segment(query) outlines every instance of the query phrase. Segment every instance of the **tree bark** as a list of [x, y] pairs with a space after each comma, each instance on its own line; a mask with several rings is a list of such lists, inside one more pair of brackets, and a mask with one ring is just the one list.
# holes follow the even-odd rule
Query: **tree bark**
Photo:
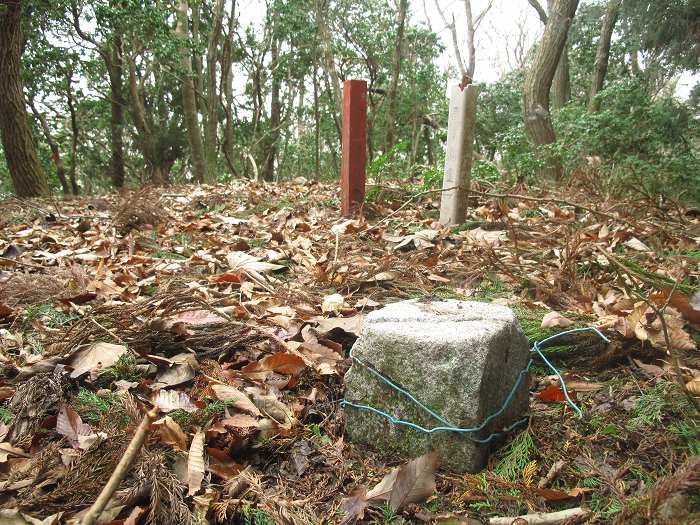
[[[570, 71], [568, 55], [568, 45], [565, 43], [556, 68], [551, 90], [552, 104], [556, 109], [560, 109], [570, 100], [571, 96]], [[546, 26], [548, 20], [548, 16], [544, 9], [538, 0], [527, 0], [535, 10], [542, 23]]]
[[233, 138], [234, 134], [233, 121], [233, 81], [232, 52], [233, 38], [235, 27], [235, 11], [236, 1], [232, 0], [228, 20], [227, 34], [223, 46], [221, 59], [222, 79], [223, 88], [220, 90], [223, 95], [222, 105], [225, 109], [226, 113], [222, 148], [230, 171], [233, 176], [239, 176], [233, 163], [234, 153], [234, 142]]
[[[184, 75], [181, 81], [182, 85], [183, 109], [189, 144], [194, 178], [198, 182], [204, 182], [206, 178], [206, 171], [202, 139], [199, 126], [196, 103], [194, 82], [192, 76], [192, 68], [191, 55], [189, 49], [183, 45], [181, 53]], [[189, 35], [188, 22], [188, 0], [180, 0], [177, 16], [176, 34], [185, 40]]]
[[320, 180], [320, 146], [321, 148], [320, 139], [320, 113], [319, 94], [318, 67], [315, 61], [314, 62], [313, 79], [314, 105], [314, 121], [315, 125], [314, 134], [314, 176], [316, 180]]
[[151, 183], [157, 186], [161, 186], [165, 183], [164, 176], [157, 158], [157, 149], [153, 134], [147, 118], [146, 111], [138, 86], [134, 64], [132, 60], [129, 65], [129, 88], [133, 119], [140, 139], [140, 147], [146, 168], [147, 175]]
[[601, 28], [601, 33], [597, 49], [588, 104], [588, 111], [592, 113], [596, 112], [600, 110], [600, 100], [595, 96], [602, 90], [608, 66], [612, 35], [618, 16], [622, 0], [610, 0], [607, 5]]
[[22, 11], [22, 0], [0, 0], [0, 137], [4, 150], [7, 164], [16, 194], [21, 197], [35, 197], [48, 195], [49, 191], [46, 175], [39, 161], [32, 135], [26, 108], [21, 75], [22, 33], [21, 25]]
[[473, 79], [475, 68], [475, 30], [471, 4], [471, 0], [463, 0], [464, 2], [467, 25], [466, 29], [467, 35], [467, 44], [469, 56], [468, 57], [468, 64], [466, 70], [466, 74], [470, 80]]
[[[77, 2], [73, 0], [70, 4], [73, 25], [76, 32], [80, 38], [92, 44], [105, 63], [110, 85], [110, 103], [111, 107], [110, 122], [110, 145], [111, 149], [110, 168], [110, 177], [114, 186], [118, 188], [123, 187], [125, 176], [123, 146], [124, 114], [125, 99], [123, 93], [123, 71], [122, 52], [123, 42], [122, 36], [123, 32], [119, 22], [112, 24], [112, 36], [111, 43], [101, 43], [87, 33], [83, 31], [80, 25], [80, 14]], [[114, 3], [110, 1], [110, 7], [114, 7]]]
[[391, 81], [387, 95], [387, 110], [385, 116], [385, 146], [384, 151], [387, 152], [395, 145], [395, 126], [398, 85], [400, 76], [406, 18], [408, 6], [408, 0], [399, 0], [399, 6], [397, 16], [397, 31], [393, 57]]
[[217, 142], [219, 97], [217, 93], [217, 81], [216, 68], [219, 43], [221, 37], [224, 8], [224, 0], [217, 0], [214, 10], [213, 26], [209, 36], [206, 56], [207, 62], [207, 110], [204, 129], [204, 149], [207, 181], [212, 181], [216, 180], [217, 164]]
[[275, 163], [278, 151], [278, 142], [280, 134], [281, 109], [280, 96], [281, 83], [278, 70], [279, 64], [279, 54], [280, 42], [277, 33], [279, 29], [276, 13], [273, 13], [273, 19], [270, 69], [271, 81], [270, 126], [269, 135], [266, 141], [267, 143], [265, 159], [265, 165], [263, 169], [263, 177], [265, 181], [274, 181]]
[[[558, 62], [565, 45], [569, 29], [578, 4], [578, 0], [550, 0], [549, 13], [543, 36], [537, 51], [532, 65], [527, 73], [524, 86], [524, 121], [527, 134], [534, 145], [539, 148], [555, 142], [556, 138], [551, 119], [549, 103], [549, 94]], [[563, 171], [561, 159], [555, 156], [547, 155], [545, 159], [546, 165], [545, 174], [557, 179], [561, 178]]]
[[334, 105], [332, 114], [335, 122], [338, 133], [338, 141], [340, 141], [340, 119], [342, 100], [340, 82], [336, 69], [330, 33], [325, 20], [326, 15], [325, 10], [321, 3], [325, 3], [326, 0], [315, 0], [315, 10], [317, 29], [322, 44], [324, 56], [323, 66], [327, 77], [330, 81]]
[[62, 192], [65, 196], [70, 194], [70, 190], [65, 172], [65, 168], [60, 153], [59, 147], [52, 134], [49, 126], [44, 115], [39, 112], [33, 100], [29, 100], [30, 107], [33, 113], [39, 122], [46, 140], [52, 152], [52, 159], [56, 168], [56, 174], [60, 182], [62, 188]]
[[79, 132], [77, 122], [77, 118], [75, 109], [71, 85], [72, 85], [72, 69], [69, 69], [66, 76], [66, 88], [67, 106], [69, 110], [71, 127], [71, 150], [70, 163], [69, 178], [73, 195], [79, 195], [79, 187], [76, 178], [77, 156], [77, 148], [79, 136]]
[[114, 27], [113, 40], [106, 64], [110, 81], [111, 95], [111, 109], [110, 122], [111, 144], [110, 174], [113, 185], [117, 188], [123, 187], [125, 179], [124, 154], [124, 113], [125, 99], [123, 91], [123, 47], [121, 31], [118, 27]]
[[569, 68], [568, 48], [567, 44], [565, 44], [558, 62], [553, 81], [551, 90], [552, 104], [555, 109], [560, 109], [566, 105], [571, 98], [570, 67]]

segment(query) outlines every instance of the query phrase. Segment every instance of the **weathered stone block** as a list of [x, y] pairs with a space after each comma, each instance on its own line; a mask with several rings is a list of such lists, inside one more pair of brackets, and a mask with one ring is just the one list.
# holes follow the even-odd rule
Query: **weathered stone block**
[[[361, 334], [352, 349], [355, 356], [406, 390], [432, 410], [457, 427], [470, 428], [477, 426], [499, 409], [528, 361], [528, 341], [520, 328], [514, 313], [507, 307], [485, 303], [450, 300], [433, 302], [414, 300], [395, 303], [368, 315]], [[351, 441], [369, 445], [386, 456], [412, 458], [432, 450], [439, 450], [442, 466], [458, 472], [475, 472], [483, 468], [488, 456], [488, 445], [473, 442], [472, 438], [483, 438], [509, 425], [522, 416], [528, 405], [527, 381], [523, 379], [507, 409], [482, 431], [474, 434], [447, 432], [427, 433], [391, 422], [380, 415], [346, 405], [346, 431]], [[405, 397], [375, 376], [365, 367], [355, 362], [345, 376], [346, 400], [373, 406], [396, 417], [429, 428], [443, 425]]]

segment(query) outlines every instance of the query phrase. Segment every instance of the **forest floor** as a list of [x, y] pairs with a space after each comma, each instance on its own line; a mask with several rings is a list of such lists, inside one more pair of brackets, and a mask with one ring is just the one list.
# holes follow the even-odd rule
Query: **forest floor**
[[[147, 440], [100, 520], [106, 523], [175, 523], [308, 524], [488, 523], [491, 518], [581, 508], [579, 523], [700, 523], [700, 428], [696, 409], [700, 386], [700, 212], [663, 202], [613, 200], [589, 188], [570, 188], [557, 194], [522, 188], [476, 187], [467, 224], [442, 229], [437, 222], [440, 193], [381, 186], [363, 208], [363, 219], [349, 221], [340, 217], [337, 185], [298, 180], [276, 186], [250, 184], [180, 187], [57, 201], [7, 199], [0, 204], [0, 521], [4, 523], [64, 523], [81, 519], [108, 481], [146, 412], [154, 415]], [[579, 418], [562, 400], [562, 388], [541, 361], [531, 369], [530, 421], [495, 444], [487, 470], [471, 475], [412, 468], [402, 460], [388, 462], [343, 438], [342, 377], [350, 365], [348, 353], [365, 313], [397, 300], [424, 296], [498, 302], [513, 307], [531, 343], [573, 326], [599, 326], [610, 340], [609, 345], [587, 335], [544, 350], [563, 375], [584, 415]], [[370, 497], [383, 478], [383, 499]]]

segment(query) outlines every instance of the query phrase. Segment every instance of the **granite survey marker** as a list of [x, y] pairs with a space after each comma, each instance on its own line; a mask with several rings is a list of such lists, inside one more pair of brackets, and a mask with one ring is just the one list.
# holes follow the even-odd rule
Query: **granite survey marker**
[[[479, 426], [490, 414], [500, 409], [528, 360], [528, 343], [512, 310], [503, 306], [484, 303], [451, 300], [445, 301], [429, 301], [414, 300], [394, 303], [367, 316], [361, 335], [353, 347], [354, 356], [409, 392], [424, 404], [454, 426], [468, 428]], [[435, 432], [431, 434], [392, 422], [379, 414], [346, 405], [347, 433], [351, 441], [366, 444], [391, 457], [412, 458], [431, 450], [439, 451], [442, 465], [451, 470], [462, 472], [476, 472], [485, 466], [489, 446], [475, 442], [472, 438], [484, 438], [521, 418], [528, 407], [527, 381], [522, 381], [504, 412], [478, 433]], [[355, 362], [345, 377], [346, 399], [353, 403], [370, 405], [401, 419], [429, 428], [443, 425], [373, 374], [362, 364]]]

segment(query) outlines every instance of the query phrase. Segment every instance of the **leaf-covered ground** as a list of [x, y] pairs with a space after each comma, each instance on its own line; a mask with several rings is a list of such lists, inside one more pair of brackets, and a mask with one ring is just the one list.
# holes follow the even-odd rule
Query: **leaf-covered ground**
[[[55, 523], [79, 520], [104, 487], [147, 410], [157, 409], [146, 443], [102, 516], [102, 522], [131, 524], [236, 523], [259, 525], [275, 523], [487, 523], [493, 518], [582, 507], [581, 520], [591, 523], [700, 523], [700, 434], [696, 409], [700, 385], [700, 294], [700, 213], [668, 203], [613, 201], [588, 189], [552, 194], [524, 188], [480, 188], [472, 196], [470, 221], [456, 228], [441, 228], [437, 221], [440, 193], [384, 187], [373, 190], [360, 220], [345, 220], [338, 213], [338, 187], [299, 179], [287, 184], [180, 187], [66, 201], [21, 201], [10, 198], [0, 204], [0, 478], [1, 518], [10, 523]], [[545, 350], [565, 378], [584, 414], [580, 419], [561, 401], [561, 387], [541, 362], [531, 370], [530, 422], [495, 444], [488, 470], [470, 476], [435, 470], [433, 456], [390, 463], [343, 438], [342, 377], [350, 365], [347, 356], [365, 313], [397, 300], [423, 297], [494, 301], [514, 308], [531, 342], [573, 326], [599, 326], [611, 340], [609, 345], [585, 335]]]

